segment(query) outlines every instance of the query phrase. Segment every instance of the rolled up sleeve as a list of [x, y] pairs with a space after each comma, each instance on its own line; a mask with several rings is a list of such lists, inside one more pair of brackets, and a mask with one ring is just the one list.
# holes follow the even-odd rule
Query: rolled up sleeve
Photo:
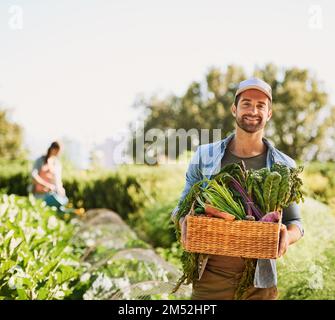
[[179, 208], [179, 207], [187, 195], [191, 188], [194, 184], [202, 179], [202, 177], [200, 169], [200, 145], [195, 152], [191, 160], [186, 173], [186, 179], [185, 186], [182, 192], [179, 200], [177, 205], [173, 210], [171, 214], [171, 218], [174, 223], [176, 223], [176, 218]]
[[291, 225], [292, 224], [296, 225], [299, 229], [302, 237], [304, 234], [304, 230], [303, 226], [300, 212], [300, 208], [299, 204], [295, 203], [292, 204], [286, 208], [283, 209], [283, 215], [282, 222], [287, 226]]

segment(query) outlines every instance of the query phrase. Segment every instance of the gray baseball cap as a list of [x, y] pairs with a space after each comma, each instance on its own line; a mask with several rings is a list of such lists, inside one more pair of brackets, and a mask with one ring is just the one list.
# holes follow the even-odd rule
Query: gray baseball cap
[[260, 91], [267, 95], [271, 102], [272, 102], [272, 90], [270, 85], [264, 81], [258, 78], [253, 77], [246, 80], [240, 82], [237, 90], [235, 94], [235, 99], [238, 94], [250, 89], [255, 89]]

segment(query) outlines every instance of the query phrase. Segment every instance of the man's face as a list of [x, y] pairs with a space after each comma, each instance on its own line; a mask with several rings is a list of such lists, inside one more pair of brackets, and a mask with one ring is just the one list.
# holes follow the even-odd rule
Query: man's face
[[245, 131], [249, 133], [253, 133], [263, 129], [265, 127], [267, 120], [271, 118], [272, 114], [269, 98], [262, 92], [258, 90], [254, 89], [245, 90], [241, 95], [237, 106], [233, 105], [232, 110], [234, 116], [235, 113], [236, 122], [239, 127]]

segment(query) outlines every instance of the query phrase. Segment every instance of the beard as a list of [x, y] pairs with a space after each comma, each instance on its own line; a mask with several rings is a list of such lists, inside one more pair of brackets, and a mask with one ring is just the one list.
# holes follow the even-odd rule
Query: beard
[[[258, 116], [252, 116], [244, 115], [241, 117], [236, 117], [236, 122], [239, 127], [245, 131], [249, 133], [253, 133], [263, 129], [265, 127], [265, 123], [263, 123], [263, 121], [262, 117]], [[254, 120], [255, 121], [250, 121], [250, 120]]]

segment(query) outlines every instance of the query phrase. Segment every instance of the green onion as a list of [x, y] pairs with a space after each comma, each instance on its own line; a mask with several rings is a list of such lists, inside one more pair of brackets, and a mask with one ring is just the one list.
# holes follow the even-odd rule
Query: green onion
[[[244, 219], [246, 215], [242, 204], [239, 200], [236, 202], [233, 197], [233, 193], [229, 190], [221, 179], [217, 179], [220, 181], [212, 180], [208, 180], [208, 185], [204, 189], [201, 195], [207, 203], [211, 205], [218, 210], [223, 211], [229, 213], [233, 215], [240, 220]], [[205, 207], [205, 202], [201, 200], [199, 196], [197, 196], [197, 200], [199, 204], [203, 207]]]

